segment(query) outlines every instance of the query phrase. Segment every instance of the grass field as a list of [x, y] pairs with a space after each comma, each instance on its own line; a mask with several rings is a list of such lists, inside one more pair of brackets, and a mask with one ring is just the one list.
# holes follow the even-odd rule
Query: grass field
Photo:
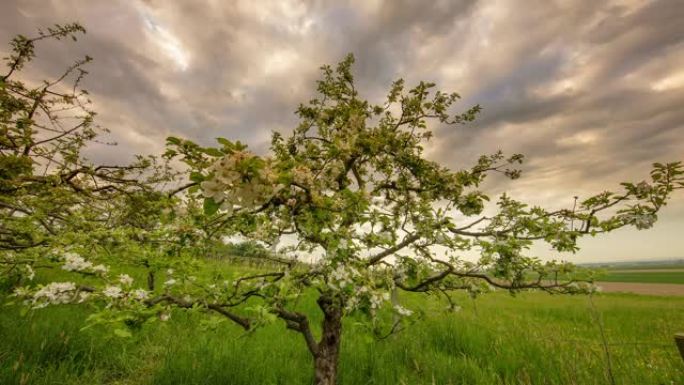
[[[588, 296], [552, 296], [541, 293], [527, 293], [514, 297], [498, 291], [474, 301], [464, 296], [458, 298], [463, 310], [457, 313], [444, 312], [444, 304], [431, 298], [417, 297], [404, 298], [411, 308], [426, 308], [423, 318], [406, 331], [384, 340], [375, 340], [351, 319], [345, 323], [340, 368], [341, 384], [624, 384], [684, 384], [684, 364], [671, 339], [675, 332], [684, 331], [684, 298], [643, 296], [619, 294], [602, 294], [593, 297], [593, 307]], [[276, 323], [246, 336], [242, 330], [227, 323], [214, 331], [199, 328], [201, 315], [176, 311], [169, 322], [144, 329], [129, 339], [111, 337], [99, 330], [79, 331], [88, 310], [76, 305], [39, 310], [22, 317], [16, 307], [5, 307], [0, 316], [0, 384], [148, 384], [152, 385], [181, 384], [309, 384], [311, 379], [311, 360], [299, 335]], [[601, 323], [604, 327], [608, 358], [601, 337]], [[302, 307], [313, 307], [313, 303], [303, 303]]]
[[665, 263], [617, 264], [605, 268], [604, 273], [598, 279], [599, 281], [610, 282], [641, 283], [652, 283], [657, 284], [661, 283], [670, 284], [684, 284], [684, 264], [669, 262], [663, 262]]
[[664, 270], [653, 271], [643, 270], [626, 270], [608, 271], [605, 276], [599, 277], [599, 281], [616, 282], [655, 283], [661, 283], [684, 284], [684, 270], [673, 269], [668, 271]]

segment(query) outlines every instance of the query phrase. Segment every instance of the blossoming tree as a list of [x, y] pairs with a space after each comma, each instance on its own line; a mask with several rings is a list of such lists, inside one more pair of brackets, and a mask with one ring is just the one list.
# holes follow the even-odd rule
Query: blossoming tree
[[[489, 173], [501, 173], [515, 180], [521, 172], [513, 167], [523, 161], [522, 154], [505, 157], [500, 153], [481, 157], [472, 168], [453, 171], [423, 157], [423, 144], [433, 135], [428, 128], [429, 121], [450, 125], [471, 122], [481, 108], [477, 106], [455, 116], [448, 111], [460, 96], [432, 91], [433, 84], [421, 83], [407, 92], [401, 79], [393, 84], [384, 104], [376, 105], [360, 98], [354, 87], [352, 70], [353, 56], [349, 56], [335, 68], [323, 67], [323, 79], [317, 83], [320, 96], [296, 110], [302, 121], [288, 138], [274, 132], [270, 156], [257, 156], [240, 144], [220, 139], [221, 149], [202, 149], [191, 142], [170, 137], [171, 157], [179, 153], [192, 169], [193, 180], [201, 187], [206, 215], [218, 215], [225, 227], [248, 238], [273, 245], [283, 238], [290, 242], [271, 257], [281, 269], [236, 279], [227, 298], [224, 292], [210, 306], [231, 310], [253, 296], [262, 299], [265, 311], [283, 320], [288, 328], [301, 334], [314, 359], [316, 384], [335, 384], [343, 317], [356, 312], [376, 317], [384, 307], [395, 313], [387, 331], [397, 331], [405, 317], [411, 317], [412, 311], [391, 299], [393, 290], [440, 293], [454, 306], [449, 293], [461, 289], [475, 294], [495, 288], [513, 291], [538, 289], [553, 293], [578, 293], [594, 290], [588, 281], [577, 279], [571, 264], [542, 261], [524, 254], [534, 240], [544, 241], [560, 252], [577, 251], [577, 238], [612, 231], [624, 226], [651, 227], [672, 190], [684, 187], [683, 169], [680, 163], [654, 164], [650, 182], [624, 183], [622, 193], [604, 192], [584, 200], [572, 209], [550, 211], [524, 204], [506, 195], [499, 197], [495, 215], [481, 216], [488, 196], [477, 188]], [[311, 330], [310, 316], [291, 309], [299, 296], [313, 292], [323, 316], [319, 336]], [[474, 263], [461, 259], [459, 253], [472, 249], [480, 250], [481, 259]], [[228, 313], [229, 317], [244, 327], [252, 326], [247, 319]], [[304, 255], [316, 255], [316, 263], [297, 263]]]
[[[514, 167], [523, 161], [522, 155], [505, 156], [499, 152], [479, 158], [472, 167], [452, 171], [424, 157], [423, 145], [433, 136], [428, 124], [455, 125], [472, 121], [480, 110], [477, 106], [456, 115], [450, 111], [460, 96], [432, 90], [435, 85], [423, 82], [407, 90], [402, 80], [394, 82], [383, 104], [374, 104], [361, 98], [355, 89], [352, 71], [353, 57], [349, 56], [335, 68], [325, 66], [317, 88], [320, 96], [297, 109], [301, 122], [290, 135], [273, 134], [270, 155], [259, 155], [248, 151], [242, 143], [221, 139], [217, 148], [202, 147], [192, 141], [171, 137], [166, 157], [179, 159], [187, 165], [190, 181], [172, 192], [186, 195], [175, 204], [185, 207], [186, 213], [155, 216], [157, 239], [174, 245], [174, 249], [163, 248], [156, 255], [164, 283], [147, 287], [131, 277], [123, 264], [81, 245], [52, 250], [54, 265], [86, 276], [87, 280], [23, 285], [14, 292], [33, 307], [91, 300], [103, 307], [91, 320], [124, 325], [113, 330], [122, 337], [129, 334], [128, 328], [154, 320], [168, 320], [172, 307], [216, 314], [249, 331], [268, 322], [279, 322], [299, 335], [313, 358], [315, 384], [335, 384], [344, 317], [357, 316], [381, 336], [402, 330], [415, 314], [397, 292], [438, 293], [456, 310], [451, 293], [465, 290], [474, 295], [497, 288], [513, 292], [536, 289], [552, 293], [580, 293], [593, 291], [592, 283], [567, 263], [547, 262], [526, 255], [533, 240], [545, 241], [558, 252], [575, 252], [579, 236], [603, 234], [628, 225], [641, 229], [650, 228], [673, 190], [684, 187], [684, 171], [680, 163], [655, 164], [649, 182], [624, 183], [620, 192], [606, 191], [578, 202], [573, 208], [552, 211], [526, 204], [502, 194], [489, 216], [482, 215], [489, 197], [477, 188], [489, 174], [499, 173], [516, 180], [521, 172]], [[273, 252], [259, 257], [268, 262], [267, 269], [228, 277], [211, 273], [197, 274], [196, 267], [206, 262], [199, 248], [204, 240], [220, 241], [225, 236], [237, 236], [268, 245]], [[315, 298], [319, 314], [307, 314], [296, 305], [302, 298]], [[482, 257], [474, 263], [461, 258], [467, 250], [477, 250]], [[199, 234], [183, 238], [175, 230], [192, 228]], [[312, 324], [322, 314], [320, 324]]]
[[77, 23], [63, 25], [56, 25], [31, 38], [20, 35], [12, 39], [10, 54], [4, 59], [8, 69], [0, 77], [0, 270], [0, 284], [13, 284], [22, 273], [33, 276], [33, 268], [49, 261], [51, 248], [75, 244], [91, 244], [116, 235], [120, 238], [127, 238], [125, 227], [129, 230], [141, 221], [136, 216], [163, 200], [155, 187], [158, 183], [172, 179], [173, 173], [153, 157], [138, 157], [134, 163], [123, 165], [94, 164], [83, 157], [82, 150], [97, 139], [98, 135], [108, 131], [94, 123], [95, 114], [90, 108], [89, 94], [80, 85], [87, 73], [84, 66], [91, 61], [90, 56], [77, 60], [54, 79], [37, 81], [25, 75], [23, 70], [34, 58], [37, 44], [50, 40], [74, 40], [86, 30]]

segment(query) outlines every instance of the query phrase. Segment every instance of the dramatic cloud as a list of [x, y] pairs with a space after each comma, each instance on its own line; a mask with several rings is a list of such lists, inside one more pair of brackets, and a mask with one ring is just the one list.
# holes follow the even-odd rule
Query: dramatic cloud
[[[111, 138], [120, 146], [91, 148], [91, 157], [104, 161], [125, 161], [134, 153], [161, 153], [166, 135], [182, 135], [209, 145], [217, 135], [242, 140], [259, 152], [266, 151], [272, 130], [287, 131], [296, 125], [295, 107], [312, 96], [319, 65], [336, 63], [349, 51], [357, 56], [356, 72], [359, 88], [368, 98], [380, 100], [393, 80], [402, 76], [409, 84], [422, 80], [434, 81], [444, 90], [460, 92], [464, 109], [478, 103], [485, 109], [476, 123], [459, 127], [434, 127], [437, 137], [428, 149], [430, 157], [455, 168], [469, 165], [481, 154], [501, 150], [528, 155], [523, 178], [513, 183], [495, 178], [485, 187], [494, 194], [509, 190], [515, 197], [550, 206], [568, 205], [575, 195], [586, 196], [624, 181], [645, 179], [651, 162], [684, 159], [684, 7], [680, 1], [468, 1], [351, 1], [345, 2], [259, 1], [127, 1], [5, 0], [0, 7], [0, 38], [6, 42], [16, 33], [30, 35], [39, 27], [76, 20], [89, 30], [79, 44], [51, 43], [39, 46], [39, 59], [30, 70], [37, 79], [55, 74], [77, 57], [87, 54], [95, 58], [86, 85], [94, 99], [100, 123], [112, 129]], [[652, 232], [624, 231], [599, 240], [583, 241], [584, 250], [576, 256], [564, 256], [575, 261], [684, 257], [684, 194], [677, 196]], [[556, 257], [544, 247], [534, 249], [547, 258]]]

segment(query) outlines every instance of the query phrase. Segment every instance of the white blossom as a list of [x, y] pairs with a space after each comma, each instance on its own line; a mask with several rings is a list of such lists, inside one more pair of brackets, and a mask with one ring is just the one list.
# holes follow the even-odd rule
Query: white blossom
[[103, 264], [99, 264], [92, 267], [92, 271], [95, 273], [99, 273], [103, 274], [108, 272], [109, 269], [104, 265]]
[[124, 285], [126, 286], [130, 286], [133, 282], [133, 278], [126, 274], [120, 274], [119, 277], [119, 282]]
[[27, 278], [32, 281], [35, 277], [35, 272], [31, 266], [31, 265], [26, 264], [28, 265], [25, 265], [25, 268], [27, 272]]
[[224, 157], [210, 166], [209, 170], [213, 177], [204, 181], [200, 185], [204, 197], [211, 198], [217, 203], [221, 204], [220, 208], [230, 212], [236, 207], [253, 208], [269, 199], [273, 193], [284, 187], [276, 183], [277, 175], [271, 168], [268, 162], [256, 173], [252, 171], [244, 171], [239, 167], [242, 162], [254, 157], [250, 152], [238, 151]]
[[234, 203], [227, 200], [220, 205], [220, 209], [224, 211], [229, 215], [233, 215], [232, 214], [235, 208]]
[[400, 305], [394, 305], [394, 308], [397, 313], [402, 316], [408, 316], [412, 315], [413, 312], [410, 310]]
[[376, 309], [382, 306], [382, 303], [387, 301], [391, 298], [390, 297], [388, 293], [373, 293], [370, 298], [371, 308]]
[[87, 271], [93, 268], [92, 263], [86, 260], [82, 257], [75, 253], [71, 252], [68, 252], [63, 255], [64, 260], [64, 264], [61, 268], [68, 271]]
[[312, 184], [313, 180], [313, 175], [310, 169], [304, 166], [296, 166], [292, 171], [293, 179], [296, 183], [307, 186]]
[[213, 199], [215, 203], [219, 203], [224, 200], [226, 195], [224, 191], [225, 187], [223, 184], [219, 183], [209, 180], [204, 181], [200, 184], [204, 197]]
[[121, 287], [111, 285], [107, 285], [103, 293], [106, 297], [113, 298], [119, 298], [123, 296], [123, 292], [121, 288]]
[[132, 292], [133, 299], [134, 298], [141, 301], [147, 299], [148, 295], [148, 292], [145, 290], [141, 289], [137, 289]]
[[177, 281], [174, 279], [172, 278], [164, 282], [165, 287], [166, 286], [170, 286], [174, 285]]
[[651, 228], [654, 224], [656, 222], [657, 218], [655, 214], [647, 213], [635, 213], [629, 214], [624, 215], [623, 219], [626, 223], [633, 224], [636, 228], [641, 230]]
[[33, 303], [34, 307], [39, 308], [45, 307], [49, 304], [64, 304], [72, 301], [76, 290], [76, 285], [72, 282], [53, 282], [44, 286], [34, 293], [33, 298]]
[[346, 307], [345, 307], [347, 311], [351, 311], [355, 309], [359, 304], [360, 301], [359, 298], [360, 297], [354, 296], [348, 298], [346, 303]]
[[78, 303], [82, 303], [88, 299], [90, 297], [91, 293], [82, 291], [78, 293]]
[[164, 313], [160, 313], [159, 316], [160, 320], [166, 322], [164, 321], [168, 321], [170, 318], [170, 314], [165, 312]]
[[355, 278], [361, 274], [355, 268], [342, 265], [340, 265], [330, 273], [330, 279], [329, 286], [334, 289], [341, 289], [353, 283]]

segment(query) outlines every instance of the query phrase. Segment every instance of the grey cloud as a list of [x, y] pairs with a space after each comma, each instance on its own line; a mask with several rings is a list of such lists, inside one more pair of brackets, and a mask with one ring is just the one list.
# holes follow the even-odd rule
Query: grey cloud
[[[591, 194], [624, 180], [645, 178], [650, 162], [681, 159], [684, 149], [684, 79], [684, 40], [684, 8], [678, 0], [624, 3], [618, 6], [590, 0], [497, 2], [472, 0], [427, 2], [413, 1], [276, 1], [254, 4], [247, 2], [147, 0], [143, 2], [7, 0], [0, 5], [0, 41], [7, 41], [16, 33], [32, 34], [36, 27], [77, 20], [90, 31], [79, 44], [51, 43], [41, 46], [30, 76], [45, 77], [86, 53], [95, 58], [86, 85], [93, 96], [101, 124], [112, 129], [111, 139], [120, 143], [116, 150], [100, 146], [91, 150], [92, 157], [107, 162], [124, 161], [134, 153], [161, 152], [165, 135], [182, 135], [209, 145], [217, 135], [240, 140], [261, 152], [267, 151], [270, 130], [288, 131], [298, 123], [293, 112], [299, 103], [312, 98], [320, 64], [334, 64], [350, 51], [357, 55], [356, 75], [360, 91], [378, 103], [393, 80], [403, 76], [409, 85], [421, 80], [435, 81], [444, 90], [463, 94], [462, 110], [479, 103], [485, 108], [476, 123], [457, 127], [435, 127], [437, 139], [428, 146], [429, 156], [452, 167], [470, 166], [480, 154], [502, 150], [529, 155], [523, 178], [515, 183], [495, 177], [486, 187], [493, 193], [510, 190], [518, 197], [554, 206], [577, 194]], [[684, 200], [680, 193], [658, 234], [659, 240], [684, 229]], [[625, 250], [591, 247], [589, 251], [603, 250], [607, 258], [634, 257]], [[649, 257], [684, 256], [684, 244], [679, 244]]]

